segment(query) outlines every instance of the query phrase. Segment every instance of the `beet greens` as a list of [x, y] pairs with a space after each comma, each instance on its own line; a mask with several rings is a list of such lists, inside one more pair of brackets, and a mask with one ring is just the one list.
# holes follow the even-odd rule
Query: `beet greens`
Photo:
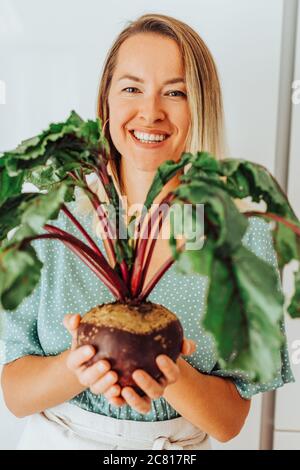
[[[103, 133], [101, 119], [84, 121], [73, 111], [65, 122], [52, 124], [38, 136], [24, 141], [14, 150], [3, 153], [0, 157], [0, 309], [13, 310], [37, 287], [43, 266], [31, 244], [36, 239], [58, 239], [85, 263], [108, 288], [117, 300], [124, 302], [141, 302], [147, 298], [159, 280], [175, 261], [181, 273], [207, 276], [209, 280], [206, 311], [202, 324], [215, 338], [219, 362], [223, 368], [247, 371], [254, 381], [271, 379], [278, 369], [280, 356], [278, 352], [284, 340], [280, 327], [283, 317], [285, 299], [280, 289], [277, 270], [259, 258], [243, 245], [242, 240], [248, 226], [248, 218], [254, 216], [273, 222], [272, 234], [280, 270], [292, 260], [300, 260], [300, 223], [281, 188], [266, 168], [246, 160], [228, 159], [219, 161], [207, 152], [183, 153], [179, 162], [166, 161], [158, 169], [144, 204], [145, 208], [140, 217], [134, 215], [127, 226], [122, 215], [122, 200], [107, 169], [110, 149]], [[157, 236], [169, 211], [175, 205], [191, 205], [193, 224], [199, 224], [196, 214], [197, 204], [204, 204], [204, 227], [198, 227], [200, 233], [205, 228], [204, 244], [201, 249], [191, 250], [177, 247], [175, 236], [183, 232], [178, 221], [171, 219], [170, 244], [173, 256], [164, 263], [146, 286], [145, 281]], [[94, 240], [67, 207], [67, 203], [75, 200], [75, 187], [81, 188], [89, 199], [97, 215], [106, 238], [106, 249], [113, 266], [107, 260]], [[168, 181], [188, 164], [190, 169], [180, 176], [180, 185], [166, 196], [159, 207], [149, 214], [149, 209]], [[62, 210], [85, 238], [85, 243], [52, 224]], [[295, 274], [295, 292], [288, 308], [291, 317], [300, 317], [300, 269]], [[234, 200], [246, 198], [257, 203], [264, 202], [266, 210], [241, 213]], [[100, 201], [98, 196], [88, 185], [87, 176], [94, 172], [104, 188], [107, 201]], [[38, 192], [21, 192], [25, 182], [34, 183]], [[156, 235], [146, 236], [154, 226]], [[116, 218], [110, 216], [111, 208], [115, 211]], [[129, 228], [133, 223], [135, 230]]]

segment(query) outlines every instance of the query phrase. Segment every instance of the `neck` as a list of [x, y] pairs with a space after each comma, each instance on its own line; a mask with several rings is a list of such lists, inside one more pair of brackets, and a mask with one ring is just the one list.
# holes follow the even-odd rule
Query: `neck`
[[[120, 176], [122, 181], [127, 202], [127, 206], [129, 210], [134, 205], [138, 205], [140, 206], [144, 204], [146, 197], [154, 178], [156, 171], [145, 171], [138, 169], [132, 165], [132, 166], [126, 162], [121, 157], [120, 168]], [[179, 184], [179, 178], [182, 171], [176, 174], [164, 187], [158, 196], [154, 199], [154, 203], [160, 203], [168, 193], [176, 188]]]

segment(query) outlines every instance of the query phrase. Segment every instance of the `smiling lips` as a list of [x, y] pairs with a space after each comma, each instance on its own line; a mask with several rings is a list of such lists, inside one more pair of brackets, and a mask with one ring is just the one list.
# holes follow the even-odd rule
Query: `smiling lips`
[[144, 130], [132, 129], [129, 131], [133, 138], [135, 142], [140, 144], [144, 147], [151, 148], [156, 147], [160, 145], [171, 136], [171, 135], [164, 131], [158, 130], [153, 130], [146, 132]]
[[162, 133], [162, 131], [151, 131], [151, 133], [141, 132], [134, 129], [134, 130], [129, 131], [133, 139], [137, 145], [142, 147], [143, 148], [154, 148], [162, 146], [166, 140], [171, 136], [165, 133]]

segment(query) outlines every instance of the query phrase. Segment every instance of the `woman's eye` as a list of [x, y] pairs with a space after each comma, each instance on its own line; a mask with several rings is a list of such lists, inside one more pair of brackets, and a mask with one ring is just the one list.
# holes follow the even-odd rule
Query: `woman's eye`
[[[179, 96], [181, 96], [186, 97], [186, 94], [185, 93], [178, 90], [174, 90], [176, 91], [172, 91], [168, 92], [169, 95], [175, 93], [180, 94]], [[127, 90], [139, 90], [135, 87], [128, 87], [124, 89], [121, 91], [125, 91], [131, 94], [133, 93]], [[176, 97], [179, 95], [177, 95], [173, 96]]]
[[133, 90], [137, 90], [137, 88], [133, 87], [128, 87], [126, 88], [121, 91]]
[[172, 91], [168, 93], [179, 93], [181, 97], [182, 96], [186, 96], [187, 95], [183, 92], [176, 90], [178, 91]]

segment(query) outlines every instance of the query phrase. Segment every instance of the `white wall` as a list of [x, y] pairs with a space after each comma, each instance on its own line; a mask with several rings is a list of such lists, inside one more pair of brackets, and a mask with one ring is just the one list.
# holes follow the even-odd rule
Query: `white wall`
[[[150, 9], [148, 1], [134, 0], [127, 2], [112, 0], [104, 5], [96, 0], [81, 1], [61, 0], [51, 0], [40, 2], [36, 0], [0, 0], [0, 80], [6, 81], [6, 105], [0, 105], [0, 151], [14, 148], [21, 140], [36, 134], [51, 122], [66, 118], [70, 110], [74, 109], [85, 118], [94, 118], [97, 85], [105, 55], [114, 38], [128, 21], [148, 12], [163, 13], [177, 17], [194, 27], [208, 44], [217, 62], [223, 88], [230, 156], [249, 159], [261, 163], [274, 172], [279, 79], [280, 81], [280, 53], [283, 0], [186, 0], [182, 2], [178, 0], [152, 0]], [[255, 449], [259, 447], [260, 429], [261, 395], [254, 398], [250, 415], [245, 428], [237, 438], [225, 445], [214, 443], [215, 448]], [[22, 424], [6, 412], [0, 399], [0, 447], [13, 447]]]

